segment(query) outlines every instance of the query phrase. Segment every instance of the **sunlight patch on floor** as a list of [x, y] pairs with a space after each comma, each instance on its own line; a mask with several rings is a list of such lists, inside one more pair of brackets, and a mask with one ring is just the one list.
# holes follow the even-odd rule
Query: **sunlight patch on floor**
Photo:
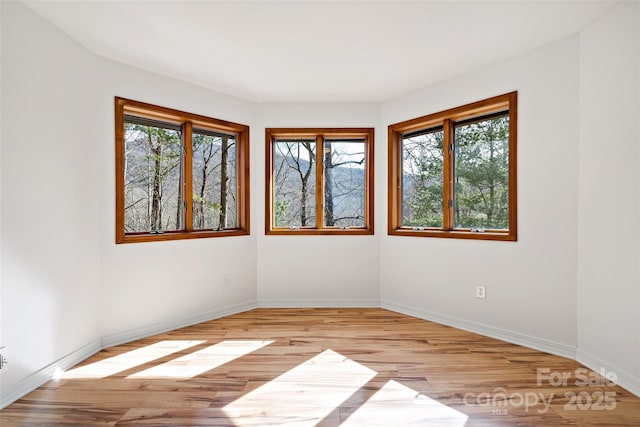
[[292, 422], [296, 425], [315, 425], [329, 415], [378, 373], [332, 350], [327, 350], [295, 367], [267, 383], [248, 393], [224, 407], [224, 412], [237, 426], [252, 425], [261, 425], [285, 422]]
[[224, 341], [170, 361], [130, 375], [128, 378], [191, 378], [216, 368], [226, 363], [255, 351], [272, 343], [272, 340], [231, 340], [229, 341]]
[[64, 379], [79, 378], [104, 378], [133, 368], [180, 351], [207, 342], [203, 340], [169, 340], [156, 343], [93, 363], [70, 370], [65, 373], [60, 377]]
[[467, 421], [468, 416], [402, 384], [394, 380], [389, 380], [375, 394], [360, 406], [343, 422], [340, 426], [354, 426], [371, 425], [386, 426], [395, 425], [399, 426], [406, 425], [412, 425], [430, 427], [463, 427]]

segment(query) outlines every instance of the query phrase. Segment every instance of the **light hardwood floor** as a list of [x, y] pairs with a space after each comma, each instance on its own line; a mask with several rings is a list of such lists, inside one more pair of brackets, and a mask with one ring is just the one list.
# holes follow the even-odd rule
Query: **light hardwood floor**
[[270, 425], [313, 426], [355, 425], [468, 427], [473, 426], [640, 426], [640, 399], [573, 361], [381, 309], [257, 309], [104, 350], [0, 412], [1, 427], [38, 425], [163, 426], [266, 426]]

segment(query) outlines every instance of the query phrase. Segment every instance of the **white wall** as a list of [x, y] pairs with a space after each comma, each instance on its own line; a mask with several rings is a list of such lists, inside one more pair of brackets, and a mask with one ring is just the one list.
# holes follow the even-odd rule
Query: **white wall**
[[96, 168], [100, 162], [97, 152], [99, 135], [94, 107], [97, 101], [96, 58], [65, 35], [19, 3], [1, 1], [2, 15], [2, 118], [1, 150], [2, 166], [2, 276], [1, 335], [9, 368], [1, 377], [2, 398], [21, 392], [20, 384], [27, 386], [38, 379], [37, 371], [70, 353], [87, 346], [89, 351], [99, 348], [98, 302], [99, 298], [99, 194], [96, 190], [98, 179]]
[[[254, 307], [256, 300], [256, 209], [251, 210], [251, 236], [244, 236], [115, 245], [114, 129], [113, 104], [114, 95], [249, 125], [255, 120], [253, 104], [182, 82], [104, 59], [100, 59], [100, 76], [102, 83], [98, 93], [100, 101], [94, 108], [100, 137], [96, 148], [102, 161], [99, 169], [100, 203], [101, 281], [101, 332], [107, 345], [139, 336], [143, 333], [174, 327], [177, 325], [215, 317], [215, 315]], [[259, 141], [251, 140], [251, 168], [255, 167], [256, 153], [261, 147]], [[262, 188], [251, 185], [252, 199], [258, 194], [262, 194]], [[223, 287], [223, 274], [229, 275], [231, 286]]]
[[[1, 378], [3, 404], [42, 382], [56, 366], [71, 363], [103, 346], [256, 306], [256, 234], [249, 236], [123, 245], [115, 245], [114, 130], [114, 96], [121, 96], [247, 124], [254, 120], [254, 104], [100, 58], [89, 52], [19, 2], [2, 2], [2, 329], [1, 334], [10, 368]], [[230, 277], [230, 286], [222, 287], [225, 273]], [[252, 215], [251, 226], [255, 230], [256, 218]], [[251, 146], [252, 163], [256, 148]]]
[[[375, 127], [379, 120], [378, 106], [370, 104], [260, 104], [256, 124], [252, 126], [251, 137], [258, 147], [256, 167], [252, 169], [258, 182], [253, 212], [259, 217], [256, 232], [258, 239], [258, 302], [263, 306], [379, 306], [378, 253], [378, 236], [264, 236], [264, 217], [265, 157], [264, 140], [265, 128], [272, 127]], [[385, 149], [383, 135], [375, 133], [375, 158]], [[386, 165], [376, 161], [375, 174], [384, 174]]]
[[[7, 345], [11, 369], [1, 377], [2, 403], [41, 381], [44, 369], [68, 354], [86, 354], [100, 347], [175, 326], [255, 306], [326, 305], [382, 305], [394, 309], [571, 356], [575, 354], [589, 364], [610, 367], [631, 384], [640, 384], [640, 279], [637, 223], [640, 210], [638, 127], [639, 108], [638, 3], [624, 3], [578, 35], [381, 104], [254, 104], [97, 57], [19, 3], [2, 2], [2, 104], [0, 170], [2, 216], [0, 345]], [[121, 245], [115, 245], [113, 97], [117, 95], [251, 125], [251, 236]], [[386, 125], [513, 90], [519, 90], [518, 192], [519, 240], [515, 243], [386, 236]], [[264, 236], [264, 128], [269, 127], [342, 127], [376, 127], [375, 236]], [[626, 233], [602, 228], [614, 203], [619, 204], [618, 218]], [[487, 285], [487, 301], [474, 299], [474, 287]], [[231, 287], [222, 287], [222, 274], [230, 275]], [[323, 261], [310, 267], [308, 259]]]
[[[1, 118], [3, 117], [2, 113], [2, 109], [4, 102], [0, 98], [0, 310], [2, 306], [2, 243], [2, 223], [1, 219], [2, 205], [2, 153], [3, 127]], [[2, 32], [0, 26], [0, 96], [2, 93], [2, 82], [3, 70], [1, 66], [2, 60], [1, 54], [2, 48]], [[4, 341], [2, 333], [2, 317], [0, 313], [0, 347], [2, 347]], [[0, 6], [0, 25], [2, 21], [3, 9]]]
[[578, 359], [594, 368], [603, 367], [617, 374], [622, 383], [640, 395], [640, 229], [640, 69], [640, 2], [624, 2], [584, 30], [580, 37], [580, 154], [578, 293]]
[[[387, 125], [515, 90], [519, 91], [518, 108], [518, 242], [499, 242], [393, 236], [381, 235], [381, 289], [383, 306], [392, 308], [539, 347], [559, 354], [572, 355], [576, 344], [576, 245], [578, 114], [578, 36], [552, 44], [387, 102], [382, 105], [382, 121]], [[378, 214], [385, 212], [384, 187], [378, 186]], [[474, 297], [476, 285], [486, 285], [487, 300], [479, 300]], [[387, 220], [380, 214], [379, 221]]]

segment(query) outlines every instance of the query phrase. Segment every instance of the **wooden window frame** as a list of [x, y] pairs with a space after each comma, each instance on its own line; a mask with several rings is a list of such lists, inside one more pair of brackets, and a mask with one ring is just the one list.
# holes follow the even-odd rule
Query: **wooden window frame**
[[[116, 209], [116, 244], [219, 237], [250, 235], [250, 218], [249, 214], [250, 202], [249, 149], [249, 127], [245, 125], [213, 118], [115, 96], [115, 109]], [[125, 233], [124, 174], [124, 132], [125, 114], [182, 126], [182, 165], [183, 169], [181, 189], [184, 196], [183, 219], [183, 229], [175, 231], [166, 231], [161, 234], [155, 234], [147, 232]], [[237, 198], [236, 227], [222, 230], [193, 230], [192, 205], [192, 182], [191, 159], [192, 151], [191, 136], [193, 127], [236, 135], [236, 184]]]
[[[374, 235], [374, 128], [267, 128], [265, 132], [266, 151], [265, 182], [265, 235]], [[275, 227], [273, 223], [273, 196], [274, 182], [273, 175], [274, 163], [273, 151], [275, 141], [280, 138], [315, 139], [317, 146], [322, 147], [325, 140], [362, 138], [365, 143], [365, 214], [364, 227], [350, 227], [346, 229], [324, 226], [324, 205], [323, 196], [324, 192], [323, 167], [324, 156], [316, 155], [316, 174], [315, 178], [316, 198], [316, 227], [302, 227], [294, 229], [283, 227]]]
[[[517, 91], [515, 91], [487, 99], [388, 126], [388, 235], [470, 239], [508, 241], [517, 241]], [[508, 111], [509, 119], [509, 212], [508, 216], [509, 230], [486, 230], [482, 232], [454, 228], [453, 209], [450, 204], [453, 199], [454, 189], [453, 173], [455, 166], [453, 153], [449, 148], [453, 142], [453, 129], [456, 122], [488, 115], [502, 111]], [[443, 228], [430, 228], [402, 227], [402, 134], [432, 128], [442, 126], [444, 130], [443, 201]]]

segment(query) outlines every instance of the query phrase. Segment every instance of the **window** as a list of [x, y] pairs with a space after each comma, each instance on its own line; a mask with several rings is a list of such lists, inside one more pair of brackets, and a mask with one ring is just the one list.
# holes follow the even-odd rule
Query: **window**
[[371, 127], [354, 129], [266, 129], [266, 234], [373, 234], [373, 143], [374, 131]]
[[116, 145], [116, 243], [123, 243], [241, 235], [249, 234], [249, 130], [247, 126], [116, 97], [115, 101]]
[[492, 98], [389, 126], [389, 193], [388, 234], [397, 235], [517, 241], [516, 183], [517, 91]]

